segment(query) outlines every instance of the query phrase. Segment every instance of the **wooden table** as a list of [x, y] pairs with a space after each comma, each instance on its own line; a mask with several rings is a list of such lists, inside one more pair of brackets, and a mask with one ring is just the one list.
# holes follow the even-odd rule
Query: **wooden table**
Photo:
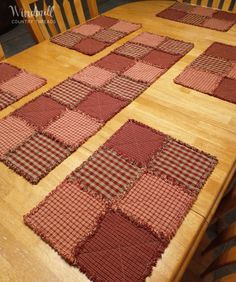
[[[219, 163], [199, 195], [198, 199], [180, 227], [176, 235], [155, 268], [151, 277], [146, 281], [179, 281], [202, 237], [226, 188], [227, 184], [234, 169], [236, 153], [236, 105], [226, 102], [175, 84], [173, 80], [185, 67], [214, 41], [233, 44], [236, 37], [236, 26], [226, 33], [206, 29], [170, 21], [155, 17], [156, 13], [170, 6], [173, 2], [161, 1], [144, 1], [121, 6], [110, 11], [106, 15], [143, 23], [143, 30], [195, 43], [194, 49], [177, 63], [142, 95], [108, 122], [95, 136], [91, 138], [73, 154], [55, 169], [36, 186], [31, 185], [0, 162], [0, 214], [1, 218], [0, 227], [0, 281], [15, 281], [23, 282], [38, 281], [49, 282], [58, 281], [79, 282], [88, 281], [86, 277], [76, 268], [71, 267], [46, 244], [28, 228], [22, 223], [22, 216], [30, 210], [41, 200], [73, 170], [85, 160], [129, 118], [133, 118], [209, 153], [218, 157]], [[0, 117], [4, 117], [9, 113], [89, 64], [140, 33], [141, 29], [114, 44], [96, 56], [89, 57], [46, 41], [6, 60], [48, 79], [48, 84], [42, 88], [17, 102], [0, 113]]]

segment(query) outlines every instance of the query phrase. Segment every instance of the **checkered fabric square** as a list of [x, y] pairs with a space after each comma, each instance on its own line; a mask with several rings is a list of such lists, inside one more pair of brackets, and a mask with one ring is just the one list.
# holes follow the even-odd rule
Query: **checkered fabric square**
[[206, 19], [206, 17], [204, 16], [193, 14], [188, 14], [179, 20], [183, 23], [185, 23], [193, 25], [201, 25]]
[[105, 149], [99, 149], [96, 153], [85, 162], [77, 169], [73, 173], [73, 177], [78, 180], [83, 190], [87, 191], [99, 197], [101, 197], [108, 201], [112, 200], [120, 195], [125, 193], [138, 178], [142, 174], [142, 169], [126, 160], [120, 156], [115, 152], [111, 150]]
[[189, 67], [188, 67], [177, 77], [174, 79], [175, 83], [180, 84], [182, 85], [193, 89], [204, 93], [212, 94], [219, 84], [222, 79], [222, 76], [208, 72]]
[[140, 62], [136, 62], [135, 65], [125, 72], [124, 71], [124, 76], [126, 76], [134, 80], [139, 81], [146, 83], [151, 83], [153, 82], [165, 72], [167, 70], [153, 66]]
[[93, 35], [102, 29], [102, 27], [98, 25], [92, 24], [84, 24], [82, 25], [81, 25], [74, 27], [71, 31], [75, 33], [78, 33], [85, 36], [91, 36]]
[[124, 37], [124, 33], [110, 29], [105, 29], [100, 31], [94, 35], [93, 34], [93, 38], [99, 41], [109, 43], [113, 43], [117, 41], [123, 37]]
[[159, 45], [158, 48], [159, 49], [165, 52], [172, 54], [177, 54], [182, 55], [182, 56], [186, 54], [193, 48], [193, 44], [191, 43], [186, 42], [172, 39], [171, 38], [167, 38], [164, 42]]
[[116, 76], [116, 74], [104, 69], [94, 66], [90, 66], [73, 75], [72, 78], [73, 78], [78, 81], [86, 84], [93, 87], [101, 87], [105, 84], [109, 82], [110, 80]]
[[223, 78], [219, 85], [215, 90], [213, 94], [215, 96], [222, 99], [236, 104], [236, 80], [234, 79], [227, 78]]
[[127, 105], [127, 102], [115, 98], [109, 95], [104, 92], [100, 92], [96, 91], [98, 92], [94, 92], [90, 95], [81, 103], [78, 105], [77, 109], [103, 122], [105, 122], [111, 118], [124, 107]]
[[104, 28], [108, 28], [114, 25], [119, 22], [119, 20], [111, 17], [103, 16], [98, 16], [98, 17], [87, 22], [87, 24], [91, 24], [98, 25]]
[[18, 147], [4, 156], [3, 162], [10, 168], [33, 184], [36, 184], [67, 157], [71, 154], [71, 151], [63, 145], [40, 133], [37, 133], [30, 138]]
[[7, 63], [0, 63], [0, 83], [2, 83], [9, 80], [10, 79], [14, 78], [17, 74], [18, 75], [21, 71], [22, 70], [14, 66]]
[[1, 90], [0, 91], [0, 110], [1, 110], [7, 107], [17, 101], [17, 98], [11, 94], [7, 92], [5, 92]]
[[120, 21], [115, 24], [116, 25], [111, 26], [111, 29], [114, 30], [126, 33], [130, 33], [135, 31], [139, 29], [141, 26], [140, 24], [132, 23], [126, 21], [120, 20]]
[[73, 49], [77, 51], [90, 56], [95, 54], [101, 51], [108, 46], [107, 45], [107, 44], [91, 38], [84, 38], [86, 39], [82, 39], [80, 42], [73, 46]]
[[156, 16], [166, 19], [175, 21], [179, 21], [180, 20], [187, 15], [188, 15], [187, 12], [173, 9], [169, 8], [169, 9], [164, 10], [157, 14]]
[[45, 95], [50, 97], [63, 105], [64, 105], [70, 108], [73, 108], [78, 105], [78, 103], [85, 99], [85, 97], [93, 91], [93, 89], [75, 80], [73, 80], [69, 78], [64, 81], [51, 89], [45, 93]]
[[120, 210], [127, 216], [137, 222], [149, 227], [157, 236], [171, 239], [175, 234], [192, 205], [194, 200], [197, 198], [197, 194], [191, 193], [189, 191], [186, 187], [181, 187], [157, 176], [150, 174], [144, 174], [134, 185], [124, 198], [117, 202], [116, 208]]
[[231, 64], [233, 65], [232, 66], [230, 71], [227, 76], [232, 79], [235, 79], [236, 81], [236, 62]]
[[23, 142], [33, 134], [35, 130], [27, 124], [24, 120], [17, 118], [13, 116], [8, 116], [7, 118], [0, 120], [0, 158], [2, 158], [9, 150], [13, 150], [15, 148], [20, 144]]
[[96, 228], [98, 219], [105, 211], [105, 204], [97, 200], [82, 190], [78, 183], [72, 183], [66, 180], [54, 190], [36, 207], [28, 214], [24, 216], [24, 223], [28, 226], [62, 256], [65, 260], [71, 264], [75, 264], [74, 248], [80, 243]]
[[76, 148], [86, 141], [91, 135], [95, 134], [102, 125], [103, 124], [94, 119], [86, 115], [81, 112], [76, 111], [66, 110], [62, 116], [54, 122], [53, 122], [43, 131], [48, 134], [57, 140], [64, 144], [73, 147], [71, 148]]
[[130, 101], [134, 100], [134, 99], [145, 91], [148, 87], [148, 85], [144, 83], [138, 82], [133, 81], [125, 77], [121, 76], [117, 76], [106, 85], [103, 89], [105, 92], [109, 92], [110, 93], [114, 96], [123, 99]]
[[228, 31], [235, 23], [235, 21], [228, 21], [220, 19], [212, 18], [208, 19], [206, 19], [203, 24], [203, 28], [204, 27], [217, 30], [220, 31]]
[[139, 43], [148, 46], [153, 47], [157, 47], [162, 42], [165, 40], [165, 37], [150, 33], [146, 32], [144, 32], [134, 38], [129, 42]]
[[20, 98], [34, 91], [43, 86], [46, 82], [46, 80], [35, 75], [21, 71], [18, 75], [11, 79], [5, 82], [0, 85], [0, 90], [11, 93], [11, 94], [19, 99]]
[[123, 155], [124, 157], [137, 164], [143, 166], [147, 165], [154, 153], [161, 149], [166, 139], [166, 135], [159, 132], [155, 131], [148, 127], [144, 125], [137, 122], [131, 120], [124, 124], [104, 145], [104, 147], [112, 150], [117, 152], [119, 155]]
[[94, 281], [105, 281], [110, 282], [127, 281], [132, 282], [141, 281], [145, 281], [146, 277], [150, 275], [152, 271], [152, 267], [161, 256], [165, 249], [166, 245], [159, 240], [144, 228], [136, 226], [136, 225], [118, 213], [111, 211], [106, 214], [94, 235], [87, 239], [82, 247], [76, 249], [76, 261], [79, 268], [83, 269], [83, 272]]
[[49, 40], [51, 41], [51, 42], [62, 46], [64, 47], [71, 48], [76, 44], [81, 41], [84, 37], [82, 35], [74, 33], [75, 32], [68, 31], [62, 34], [57, 35]]
[[128, 42], [123, 45], [117, 48], [114, 52], [118, 54], [126, 56], [137, 59], [140, 58], [141, 58], [147, 54], [152, 50], [152, 48], [138, 44], [135, 44]]
[[212, 9], [199, 6], [194, 7], [193, 9], [191, 9], [190, 13], [199, 15], [207, 17], [212, 17], [215, 12], [216, 14], [216, 10], [214, 10]]
[[39, 97], [32, 101], [26, 104], [14, 112], [13, 115], [17, 116], [25, 120], [30, 124], [38, 128], [39, 129], [43, 128], [45, 126], [54, 119], [58, 117], [65, 109], [65, 107], [48, 97], [44, 96], [39, 96]]
[[216, 159], [213, 157], [188, 146], [178, 141], [170, 140], [163, 150], [157, 153], [149, 164], [149, 169], [158, 175], [165, 174], [174, 180], [178, 183], [182, 184], [191, 189], [199, 190], [203, 185], [207, 179], [216, 164]]
[[205, 55], [209, 55], [210, 56], [222, 58], [232, 61], [236, 61], [236, 47], [234, 46], [221, 43], [217, 42], [215, 42], [205, 51]]

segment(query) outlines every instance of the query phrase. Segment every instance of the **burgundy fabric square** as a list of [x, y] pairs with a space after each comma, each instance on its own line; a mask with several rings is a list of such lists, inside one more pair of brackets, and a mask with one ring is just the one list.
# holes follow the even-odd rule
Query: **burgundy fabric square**
[[175, 4], [168, 8], [169, 9], [174, 9], [180, 11], [190, 12], [191, 10], [195, 9], [195, 6], [189, 5], [191, 4], [177, 2]]
[[95, 63], [95, 66], [101, 67], [111, 71], [121, 73], [133, 66], [135, 63], [135, 61], [134, 60], [117, 54], [112, 53], [104, 57]]
[[77, 51], [82, 53], [85, 54], [89, 55], [93, 55], [101, 51], [106, 47], [107, 47], [107, 44], [103, 42], [101, 42], [91, 38], [84, 38], [86, 39], [82, 39], [80, 42], [73, 46], [73, 49], [77, 50]]
[[228, 21], [235, 21], [236, 23], [236, 14], [234, 13], [227, 12], [223, 11], [217, 11], [213, 16], [213, 18], [215, 18]]
[[144, 228], [136, 226], [135, 224], [118, 213], [111, 211], [109, 211], [102, 220], [94, 235], [87, 239], [84, 244], [76, 250], [77, 265], [88, 277], [95, 281], [117, 282], [126, 281], [132, 282], [145, 281], [146, 277], [150, 275], [152, 267], [161, 256], [164, 251], [166, 244], [163, 243]]
[[223, 78], [223, 79], [219, 85], [212, 94], [215, 95], [215, 96], [227, 101], [231, 102], [236, 103], [236, 80], [234, 79], [227, 78]]
[[206, 19], [206, 17], [204, 16], [193, 14], [188, 14], [180, 20], [181, 22], [194, 25], [201, 25]]
[[174, 9], [167, 9], [157, 14], [157, 16], [163, 18], [176, 21], [182, 19], [185, 15], [186, 17], [187, 13], [183, 11], [179, 11]]
[[60, 115], [65, 108], [64, 106], [60, 104], [48, 97], [43, 96], [39, 96], [39, 97], [32, 101], [26, 104], [13, 113], [15, 114], [14, 115], [22, 118], [28, 122], [29, 123], [39, 128], [39, 129], [45, 126], [53, 119]]
[[166, 69], [170, 68], [173, 64], [179, 60], [182, 56], [173, 54], [171, 54], [158, 50], [154, 50], [142, 58], [142, 61], [147, 62], [153, 65], [157, 66], [161, 68]]
[[155, 131], [150, 128], [131, 120], [121, 127], [104, 145], [107, 148], [114, 150], [118, 153], [133, 161], [139, 165], [146, 165], [155, 152], [159, 150], [163, 145], [166, 139], [166, 135], [162, 133]]
[[205, 27], [213, 29], [220, 31], [225, 31], [229, 30], [231, 26], [233, 26], [235, 22], [233, 21], [228, 21], [220, 19], [214, 18], [210, 18], [208, 19], [203, 23], [203, 27]]
[[190, 12], [190, 13], [199, 15], [208, 17], [212, 17], [215, 12], [216, 14], [216, 10], [204, 7], [198, 6], [194, 7]]
[[102, 42], [110, 43], [110, 44], [115, 42], [119, 40], [120, 39], [125, 36], [125, 34], [121, 32], [110, 29], [105, 29], [95, 34], [93, 37], [95, 39]]
[[21, 72], [21, 69], [18, 68], [14, 66], [7, 63], [0, 63], [0, 83], [5, 82], [3, 81], [8, 81], [10, 79], [14, 77]]
[[98, 25], [105, 28], [108, 28], [114, 25], [120, 21], [117, 19], [105, 16], [98, 16], [98, 17], [87, 22], [87, 24], [91, 24]]
[[227, 45], [222, 43], [214, 42], [205, 52], [205, 54], [208, 55], [213, 56], [230, 60], [236, 61], [236, 46]]
[[99, 120], [104, 121], [104, 122], [108, 120], [112, 117], [125, 106], [127, 105], [127, 102], [115, 98], [103, 92], [94, 92], [88, 96], [85, 100], [81, 102], [77, 108], [78, 109], [83, 112]]

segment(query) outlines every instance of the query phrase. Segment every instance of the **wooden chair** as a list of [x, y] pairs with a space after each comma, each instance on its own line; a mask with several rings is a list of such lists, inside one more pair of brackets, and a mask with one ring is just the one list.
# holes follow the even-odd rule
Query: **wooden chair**
[[184, 2], [189, 3], [195, 5], [199, 5], [205, 7], [213, 8], [218, 9], [224, 11], [236, 13], [236, 5], [235, 0], [200, 0], [189, 0], [191, 1], [183, 0], [179, 0], [179, 2]]
[[5, 59], [5, 55], [1, 45], [0, 43], [0, 61], [4, 60]]
[[[79, 23], [75, 19], [73, 13], [73, 6], [80, 24], [81, 23], [85, 22], [85, 17], [83, 8], [81, 0], [73, 0], [71, 1], [67, 0], [63, 0], [62, 5], [59, 5], [57, 1], [53, 0], [53, 11], [52, 15], [48, 14], [41, 15], [40, 11], [46, 11], [51, 8], [47, 5], [46, 0], [42, 0], [42, 9], [39, 10], [38, 5], [38, 0], [16, 0], [19, 8], [25, 12], [25, 16], [29, 26], [36, 41], [39, 42], [43, 41], [49, 38], [74, 26]], [[91, 19], [92, 18], [98, 15], [98, 10], [96, 0], [87, 0], [88, 7]], [[35, 15], [33, 15], [28, 11], [36, 11]], [[72, 6], [70, 4], [72, 1]]]

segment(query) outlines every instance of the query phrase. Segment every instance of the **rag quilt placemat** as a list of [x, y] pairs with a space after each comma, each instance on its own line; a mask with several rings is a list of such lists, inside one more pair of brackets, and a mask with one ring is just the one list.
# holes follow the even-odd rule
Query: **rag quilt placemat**
[[157, 14], [156, 16], [170, 20], [192, 25], [198, 26], [215, 30], [220, 31], [228, 31], [236, 22], [236, 14], [215, 9], [192, 5], [184, 3], [178, 3], [178, 2], [173, 5]]
[[29, 94], [46, 84], [47, 80], [36, 75], [29, 73], [26, 71], [8, 63], [0, 63], [0, 110], [5, 108], [17, 101], [23, 97]]
[[175, 83], [180, 84], [184, 86], [213, 96], [218, 98], [232, 103], [236, 103], [236, 46], [233, 46], [215, 42], [202, 54], [196, 59], [188, 66], [184, 70], [179, 76], [174, 79]]
[[127, 21], [121, 20], [115, 18], [104, 16], [100, 16], [85, 23], [86, 24], [79, 25], [70, 30], [62, 34], [57, 35], [51, 39], [51, 43], [52, 42], [67, 48], [73, 49], [81, 53], [88, 55], [93, 55], [99, 52], [131, 33], [141, 28], [142, 24], [132, 23]]
[[9, 167], [35, 185], [56, 166], [99, 130], [107, 121], [141, 94], [154, 82], [174, 64], [193, 48], [193, 44], [158, 35], [145, 32], [119, 47], [109, 54], [85, 68], [20, 108], [4, 119], [0, 121], [0, 159]]
[[217, 159], [210, 155], [136, 121], [129, 120], [102, 146], [86, 161], [72, 173], [36, 207], [31, 212], [24, 216], [24, 222], [70, 264], [76, 266], [93, 281], [113, 282], [127, 281], [131, 282], [144, 281], [147, 276], [151, 275], [152, 267], [156, 265], [196, 199], [200, 191], [217, 163]]

